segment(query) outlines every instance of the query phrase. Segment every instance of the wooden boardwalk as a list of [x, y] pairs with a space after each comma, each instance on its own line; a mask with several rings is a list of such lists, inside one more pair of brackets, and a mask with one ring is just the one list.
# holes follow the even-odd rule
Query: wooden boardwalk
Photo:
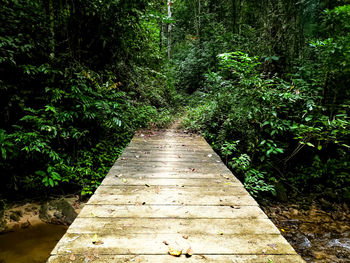
[[[304, 262], [280, 233], [241, 184], [221, 161], [202, 137], [185, 134], [169, 130], [164, 132], [146, 133], [136, 135], [121, 157], [116, 162], [100, 186], [52, 252], [49, 263], [83, 262], [111, 263], [120, 262], [150, 262], [154, 263], [179, 262], [207, 262], [298, 263]], [[186, 252], [190, 247], [193, 252], [191, 257], [181, 256], [177, 258], [168, 254], [169, 247]]]

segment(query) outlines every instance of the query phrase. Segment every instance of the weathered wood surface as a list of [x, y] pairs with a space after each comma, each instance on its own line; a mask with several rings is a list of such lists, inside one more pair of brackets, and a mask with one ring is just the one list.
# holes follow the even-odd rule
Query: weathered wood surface
[[[118, 262], [157, 262], [161, 263], [174, 262], [206, 262], [299, 263], [305, 262], [301, 258], [281, 235], [279, 231], [261, 210], [258, 205], [201, 136], [189, 135], [175, 131], [167, 131], [136, 135], [121, 157], [115, 163], [100, 186], [52, 252], [48, 263], [79, 262], [113, 263]], [[178, 258], [168, 255], [168, 245], [186, 251], [190, 246], [194, 256], [187, 258], [183, 255]], [[94, 235], [97, 242], [93, 243]]]

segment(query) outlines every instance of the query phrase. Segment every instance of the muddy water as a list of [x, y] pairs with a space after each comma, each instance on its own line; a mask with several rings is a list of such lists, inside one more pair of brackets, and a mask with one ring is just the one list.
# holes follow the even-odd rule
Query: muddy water
[[0, 263], [45, 263], [52, 250], [67, 230], [67, 226], [39, 223], [28, 228], [19, 230], [15, 232], [0, 234]]

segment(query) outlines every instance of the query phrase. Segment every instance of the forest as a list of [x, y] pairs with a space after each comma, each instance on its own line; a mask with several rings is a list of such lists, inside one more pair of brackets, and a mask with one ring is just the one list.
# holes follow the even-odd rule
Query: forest
[[0, 146], [1, 150], [2, 197], [23, 196], [38, 193], [59, 193], [79, 191], [83, 195], [91, 195], [137, 129], [148, 127], [165, 127], [181, 115], [183, 128], [189, 131], [201, 133], [254, 196], [277, 196], [283, 200], [302, 194], [337, 202], [350, 201], [349, 153], [350, 11], [349, 1], [310, 0], [292, 1], [270, 0], [256, 1], [234, 0], [198, 0], [156, 1], [96, 0], [80, 1], [2, 0], [0, 36], [1, 108]]
[[[306, 209], [316, 204], [329, 214], [336, 210], [342, 220], [349, 220], [350, 180], [350, 0], [148, 0], [0, 0], [0, 174], [0, 219], [9, 203], [34, 198], [39, 199], [76, 194], [82, 200], [91, 196], [139, 129], [168, 129], [177, 120], [184, 132], [201, 134], [254, 198], [264, 207], [280, 202], [274, 211], [285, 208], [284, 203], [292, 203], [291, 211], [295, 214], [295, 203]], [[313, 253], [312, 258], [327, 256]], [[343, 253], [337, 258], [346, 258]]]

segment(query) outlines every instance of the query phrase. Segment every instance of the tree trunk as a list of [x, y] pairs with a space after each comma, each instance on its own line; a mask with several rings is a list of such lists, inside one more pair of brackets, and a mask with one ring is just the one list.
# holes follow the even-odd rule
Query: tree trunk
[[[168, 58], [170, 61], [171, 57], [171, 35], [172, 25], [170, 22], [168, 25]], [[172, 13], [171, 9], [172, 1], [170, 0], [168, 0], [168, 18], [171, 18], [172, 17]]]

